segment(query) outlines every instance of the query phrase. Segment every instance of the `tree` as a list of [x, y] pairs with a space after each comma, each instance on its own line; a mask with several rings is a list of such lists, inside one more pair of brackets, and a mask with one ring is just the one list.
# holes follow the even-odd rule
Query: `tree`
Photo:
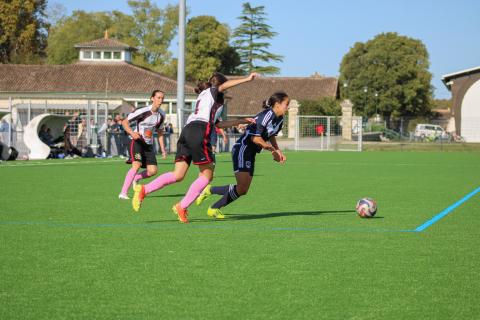
[[239, 57], [235, 50], [229, 44], [230, 31], [227, 26], [223, 25], [211, 16], [197, 16], [189, 20], [186, 27], [186, 78], [191, 81], [196, 81], [200, 79], [206, 80], [216, 71], [227, 74], [231, 74], [235, 72], [235, 68], [239, 65]]
[[134, 37], [139, 41], [139, 51], [134, 57], [134, 63], [147, 67], [160, 72], [171, 70], [169, 66], [172, 62], [172, 54], [168, 49], [172, 40], [176, 34], [178, 29], [178, 6], [173, 6], [169, 5], [164, 9], [159, 8], [149, 0], [142, 0], [136, 1], [130, 0], [128, 3], [133, 13], [133, 17], [135, 25], [132, 31]]
[[[119, 30], [120, 21], [130, 20], [132, 22], [127, 26], [130, 27], [133, 23], [133, 19], [129, 16], [119, 12], [112, 13], [104, 12], [98, 12], [88, 13], [84, 11], [74, 11], [71, 16], [62, 18], [50, 30], [48, 41], [47, 55], [48, 57], [47, 61], [51, 64], [68, 64], [78, 60], [78, 51], [73, 45], [101, 38], [105, 30], [109, 30], [110, 36], [114, 37], [121, 36], [118, 38], [130, 45], [134, 45], [122, 39], [125, 36], [122, 30]], [[113, 25], [117, 25], [114, 29]]]
[[241, 60], [240, 68], [244, 73], [257, 72], [268, 74], [279, 74], [280, 68], [271, 65], [263, 66], [256, 65], [256, 61], [266, 62], [275, 61], [281, 62], [284, 57], [269, 52], [270, 43], [266, 42], [266, 39], [272, 39], [277, 33], [271, 31], [271, 26], [265, 23], [266, 19], [265, 6], [252, 7], [247, 1], [243, 6], [242, 14], [239, 18], [242, 22], [234, 31], [233, 35], [236, 39], [234, 43]]
[[46, 4], [46, 0], [4, 0], [0, 2], [0, 63], [22, 63], [26, 64], [33, 63], [37, 63], [44, 54], [46, 43], [48, 24], [45, 17]]
[[421, 41], [393, 33], [382, 33], [366, 43], [356, 43], [342, 59], [340, 69], [341, 97], [350, 99], [353, 103], [355, 112], [364, 116], [371, 116], [377, 112], [385, 117], [416, 116], [428, 114], [431, 108], [432, 90], [431, 83], [432, 74], [428, 71], [429, 65], [429, 59], [427, 49]]
[[337, 99], [329, 97], [325, 97], [318, 100], [305, 100], [299, 101], [300, 107], [298, 112], [302, 115], [310, 115], [331, 116], [341, 116], [341, 108], [340, 103]]

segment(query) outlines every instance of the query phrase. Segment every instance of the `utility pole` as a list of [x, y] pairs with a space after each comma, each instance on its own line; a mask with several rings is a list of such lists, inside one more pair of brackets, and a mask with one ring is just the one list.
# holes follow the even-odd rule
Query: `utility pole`
[[186, 13], [186, 0], [179, 0], [179, 23], [178, 56], [177, 83], [177, 114], [178, 132], [180, 133], [182, 129], [183, 121], [183, 115], [185, 96], [184, 87], [185, 89], [185, 35]]

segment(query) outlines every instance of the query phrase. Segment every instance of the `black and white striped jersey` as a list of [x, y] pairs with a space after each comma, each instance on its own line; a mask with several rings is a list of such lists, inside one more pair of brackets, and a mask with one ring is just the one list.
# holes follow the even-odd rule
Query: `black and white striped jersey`
[[142, 137], [146, 144], [153, 144], [153, 131], [159, 129], [163, 130], [164, 123], [166, 115], [164, 111], [160, 109], [156, 112], [152, 112], [152, 106], [145, 106], [147, 107], [140, 108], [129, 114], [127, 118], [129, 122], [130, 126], [134, 132], [138, 132]]
[[216, 123], [222, 112], [223, 108], [223, 93], [219, 92], [216, 87], [211, 87], [202, 91], [199, 95], [196, 102], [194, 112], [188, 117], [186, 125], [191, 122], [196, 121], [208, 122], [212, 124]]

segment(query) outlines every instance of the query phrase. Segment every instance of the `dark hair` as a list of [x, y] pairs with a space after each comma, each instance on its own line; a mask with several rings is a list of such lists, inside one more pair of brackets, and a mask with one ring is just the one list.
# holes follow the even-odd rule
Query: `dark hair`
[[156, 97], [154, 96], [158, 93], [166, 94], [161, 90], [154, 90], [152, 93], [150, 98]]
[[262, 107], [265, 108], [270, 108], [274, 106], [276, 102], [277, 103], [280, 103], [285, 100], [289, 96], [283, 91], [278, 91], [271, 95], [269, 99], [263, 101], [263, 103]]
[[202, 91], [211, 87], [217, 87], [224, 83], [228, 80], [226, 76], [221, 73], [217, 72], [215, 72], [210, 78], [208, 81], [198, 81], [197, 86], [194, 91], [198, 94], [202, 92]]

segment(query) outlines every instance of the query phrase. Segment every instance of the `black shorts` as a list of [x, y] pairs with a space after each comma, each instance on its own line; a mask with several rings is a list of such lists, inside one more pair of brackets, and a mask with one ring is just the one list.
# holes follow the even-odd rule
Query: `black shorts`
[[175, 161], [186, 161], [189, 165], [192, 161], [196, 165], [214, 163], [215, 159], [213, 155], [210, 140], [210, 136], [212, 127], [210, 123], [199, 121], [194, 121], [185, 126], [177, 143], [177, 151]]
[[131, 164], [134, 160], [142, 163], [142, 168], [146, 168], [147, 165], [157, 165], [156, 155], [154, 149], [152, 145], [145, 143], [142, 139], [134, 140], [132, 139], [130, 143], [130, 157], [127, 162]]
[[240, 144], [235, 144], [232, 149], [232, 156], [233, 168], [235, 173], [240, 172], [249, 172], [252, 177], [254, 174], [255, 159], [257, 152], [250, 147]]

